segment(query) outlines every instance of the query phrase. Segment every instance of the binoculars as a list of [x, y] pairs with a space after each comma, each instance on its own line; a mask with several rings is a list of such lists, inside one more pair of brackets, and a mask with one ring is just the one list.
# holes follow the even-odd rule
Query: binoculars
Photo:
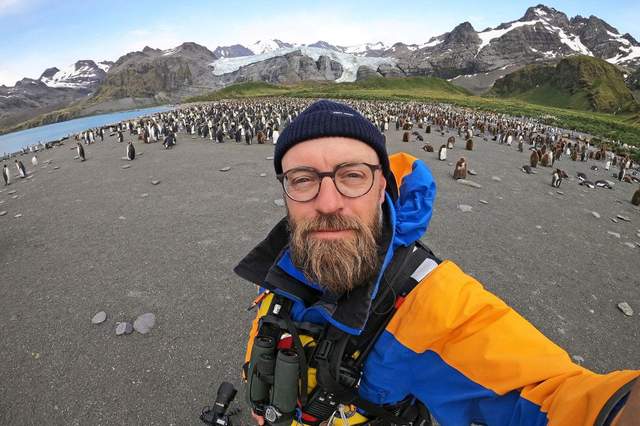
[[259, 415], [263, 415], [268, 424], [275, 426], [290, 425], [295, 413], [298, 395], [299, 361], [298, 355], [295, 351], [288, 349], [277, 349], [275, 338], [267, 336], [256, 336], [253, 346], [248, 371], [248, 385], [247, 396], [248, 402]]

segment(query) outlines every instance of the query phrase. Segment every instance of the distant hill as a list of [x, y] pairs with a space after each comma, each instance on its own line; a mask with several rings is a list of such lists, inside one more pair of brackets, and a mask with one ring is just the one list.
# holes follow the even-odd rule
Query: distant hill
[[585, 56], [573, 56], [563, 59], [555, 65], [530, 65], [497, 80], [489, 94], [493, 96], [505, 98], [514, 98], [537, 104], [556, 107], [607, 113], [626, 113], [640, 110], [640, 106], [636, 102], [630, 89], [626, 86], [623, 73], [615, 66], [601, 59]]

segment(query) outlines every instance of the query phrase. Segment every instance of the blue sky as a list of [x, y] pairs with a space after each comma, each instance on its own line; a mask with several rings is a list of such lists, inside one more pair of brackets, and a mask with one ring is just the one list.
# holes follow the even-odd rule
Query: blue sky
[[[472, 1], [409, 1], [399, 2], [374, 0], [360, 1], [303, 1], [247, 1], [187, 0], [169, 2], [142, 0], [0, 0], [0, 84], [11, 85], [22, 77], [38, 78], [44, 69], [53, 66], [60, 68], [70, 65], [79, 59], [113, 60], [130, 51], [142, 49], [145, 45], [166, 49], [188, 41], [200, 43], [212, 50], [219, 45], [248, 44], [260, 39], [277, 38], [287, 42], [311, 43], [321, 39], [334, 44], [347, 45], [373, 41], [419, 43], [449, 30], [461, 22], [468, 21], [478, 30], [496, 26], [503, 22], [519, 19], [528, 7], [538, 4], [540, 0], [531, 2], [498, 0]], [[603, 19], [623, 33], [628, 32], [640, 40], [640, 7], [637, 0], [612, 2], [600, 0], [548, 1], [542, 3], [564, 12], [570, 17], [595, 15]]]

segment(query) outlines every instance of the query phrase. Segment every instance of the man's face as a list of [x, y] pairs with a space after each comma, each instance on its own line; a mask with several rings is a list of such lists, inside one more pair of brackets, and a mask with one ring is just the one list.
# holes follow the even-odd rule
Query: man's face
[[[351, 198], [341, 195], [330, 178], [323, 178], [316, 198], [307, 202], [298, 202], [286, 197], [290, 230], [290, 248], [293, 262], [311, 280], [336, 293], [348, 291], [372, 278], [378, 268], [377, 243], [381, 232], [382, 222], [381, 206], [384, 201], [385, 180], [380, 171], [374, 171], [372, 189], [361, 197]], [[288, 150], [282, 161], [284, 172], [300, 167], [310, 167], [320, 172], [332, 172], [338, 164], [357, 163], [379, 164], [378, 156], [372, 148], [358, 140], [340, 137], [326, 137], [300, 143]]]

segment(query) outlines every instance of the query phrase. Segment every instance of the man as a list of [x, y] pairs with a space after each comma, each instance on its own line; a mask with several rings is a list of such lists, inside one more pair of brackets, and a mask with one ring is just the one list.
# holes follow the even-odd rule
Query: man
[[[435, 183], [425, 163], [406, 154], [387, 155], [383, 137], [373, 125], [348, 106], [324, 100], [307, 107], [281, 134], [274, 152], [274, 167], [284, 190], [288, 214], [235, 268], [237, 274], [261, 287], [260, 310], [251, 330], [247, 358], [248, 396], [256, 423], [263, 424], [429, 424], [424, 405], [441, 425], [604, 424], [632, 425], [640, 411], [640, 371], [622, 371], [600, 376], [572, 363], [567, 353], [549, 341], [529, 323], [450, 261], [440, 261], [418, 241], [429, 224], [435, 199]], [[371, 336], [372, 345], [352, 353], [346, 349], [361, 335]], [[300, 360], [288, 377], [280, 370], [284, 358]], [[377, 301], [390, 294], [389, 289], [411, 289], [393, 296], [391, 304], [382, 306]], [[390, 311], [390, 320], [377, 332], [369, 326]], [[295, 380], [287, 389], [277, 385], [286, 378]], [[353, 365], [361, 366], [356, 375], [346, 374]]]

